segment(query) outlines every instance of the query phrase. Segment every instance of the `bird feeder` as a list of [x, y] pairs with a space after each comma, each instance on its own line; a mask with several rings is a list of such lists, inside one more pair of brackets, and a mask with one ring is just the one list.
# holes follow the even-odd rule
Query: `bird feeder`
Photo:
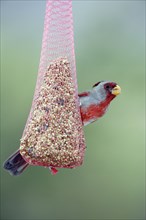
[[74, 46], [73, 28], [72, 5], [72, 1], [46, 1], [46, 8], [42, 46], [40, 62], [37, 81], [32, 106], [20, 143], [20, 152], [23, 158], [31, 165], [36, 165], [55, 168], [55, 167], [64, 168], [73, 168], [82, 164], [85, 150], [85, 142], [82, 122], [80, 113], [77, 82], [75, 61]]

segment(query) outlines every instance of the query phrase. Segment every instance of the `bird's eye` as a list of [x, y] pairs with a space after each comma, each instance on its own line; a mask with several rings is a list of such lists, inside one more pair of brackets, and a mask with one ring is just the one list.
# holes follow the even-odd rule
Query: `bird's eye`
[[108, 89], [111, 87], [108, 85], [106, 85], [105, 88]]

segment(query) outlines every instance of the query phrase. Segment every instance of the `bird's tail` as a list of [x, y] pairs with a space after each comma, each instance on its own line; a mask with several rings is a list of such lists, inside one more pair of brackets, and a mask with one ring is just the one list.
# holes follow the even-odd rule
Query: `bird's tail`
[[28, 164], [23, 158], [20, 153], [19, 150], [18, 150], [5, 161], [3, 167], [4, 165], [4, 169], [8, 170], [11, 175], [19, 175], [27, 168]]

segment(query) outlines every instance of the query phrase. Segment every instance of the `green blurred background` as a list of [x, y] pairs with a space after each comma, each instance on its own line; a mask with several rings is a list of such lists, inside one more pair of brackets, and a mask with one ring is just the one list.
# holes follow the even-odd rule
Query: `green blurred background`
[[[122, 94], [113, 101], [107, 114], [97, 122], [85, 127], [85, 132], [87, 147], [84, 164], [80, 167], [72, 170], [68, 169], [60, 169], [60, 171], [56, 176], [52, 176], [47, 169], [40, 167], [31, 167], [18, 177], [12, 177], [2, 169], [1, 177], [1, 211], [2, 219], [107, 219], [144, 219], [144, 193], [145, 189], [144, 180], [145, 163], [144, 152], [145, 137], [144, 132], [144, 104], [145, 100], [144, 96], [145, 76], [144, 78], [145, 58], [144, 46], [145, 42], [145, 26], [144, 22], [145, 12], [145, 1], [74, 1], [73, 6], [75, 41], [76, 60], [78, 79], [79, 92], [89, 89], [95, 83], [100, 80], [110, 80], [115, 81], [122, 87]], [[45, 6], [45, 1], [19, 1], [1, 1], [1, 74], [2, 72], [1, 121], [2, 126], [1, 135], [1, 163], [14, 151], [19, 147], [19, 140], [21, 137], [30, 108], [34, 90], [39, 62], [43, 29]]]

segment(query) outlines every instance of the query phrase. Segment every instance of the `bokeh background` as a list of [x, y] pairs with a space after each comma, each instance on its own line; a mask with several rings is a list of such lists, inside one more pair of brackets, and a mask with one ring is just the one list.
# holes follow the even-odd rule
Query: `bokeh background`
[[[84, 128], [86, 137], [87, 149], [83, 166], [72, 170], [68, 169], [61, 169], [59, 173], [55, 176], [51, 175], [48, 170], [41, 167], [31, 167], [18, 177], [13, 177], [2, 169], [1, 176], [1, 219], [106, 219], [145, 219], [144, 210], [144, 197], [145, 187], [144, 180], [145, 166], [144, 147], [145, 143], [144, 122], [144, 104], [145, 100], [144, 93], [145, 79], [144, 75], [145, 67], [145, 54], [144, 50], [145, 36], [145, 1], [73, 1], [74, 26], [76, 59], [79, 91], [83, 91], [90, 88], [96, 82], [100, 80], [110, 80], [115, 81], [122, 87], [122, 94], [113, 101], [107, 114], [97, 122], [90, 125]], [[1, 82], [2, 86], [1, 90], [2, 94], [1, 99], [1, 147], [1, 163], [14, 151], [19, 147], [19, 143], [31, 105], [37, 74], [39, 62], [43, 29], [45, 6], [45, 1], [10, 1], [1, 1]]]

